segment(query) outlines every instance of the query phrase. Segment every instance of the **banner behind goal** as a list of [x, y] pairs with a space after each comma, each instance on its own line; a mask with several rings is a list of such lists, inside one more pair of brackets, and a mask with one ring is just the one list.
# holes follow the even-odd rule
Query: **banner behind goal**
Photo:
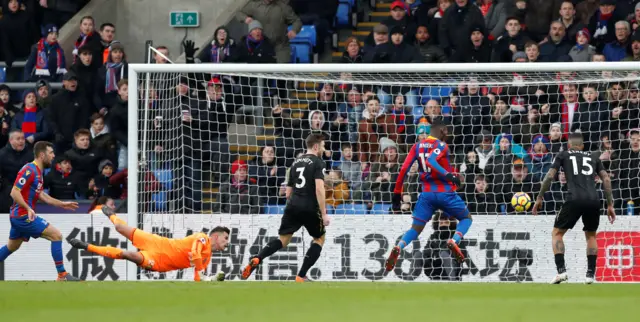
[[[640, 215], [640, 100], [638, 93], [640, 66], [630, 63], [513, 64], [409, 64], [239, 65], [217, 64], [187, 65], [130, 65], [129, 110], [129, 141], [137, 143], [138, 153], [129, 152], [129, 220], [146, 230], [177, 237], [223, 223], [246, 235], [233, 237], [227, 263], [245, 263], [252, 251], [245, 252], [246, 240], [260, 240], [255, 252], [272, 237], [285, 203], [284, 186], [290, 164], [304, 149], [304, 138], [311, 132], [320, 131], [326, 136], [326, 178], [328, 213], [339, 217], [332, 228], [344, 235], [368, 225], [376, 232], [357, 237], [359, 242], [334, 236], [338, 245], [357, 244], [365, 262], [356, 264], [340, 251], [323, 253], [324, 266], [347, 267], [347, 273], [377, 264], [376, 258], [387, 255], [389, 246], [410, 224], [408, 216], [390, 217], [400, 214], [410, 215], [421, 188], [414, 168], [406, 177], [401, 212], [393, 213], [390, 209], [395, 180], [409, 148], [417, 141], [428, 136], [431, 122], [437, 118], [450, 125], [448, 142], [453, 170], [464, 176], [465, 185], [459, 191], [475, 218], [483, 216], [473, 235], [485, 253], [484, 260], [467, 262], [461, 268], [452, 263], [441, 243], [456, 225], [437, 215], [422, 234], [418, 248], [431, 250], [407, 252], [402, 257], [419, 258], [423, 266], [432, 265], [417, 280], [452, 279], [469, 280], [470, 269], [491, 271], [511, 260], [516, 267], [539, 263], [541, 271], [531, 280], [539, 281], [554, 271], [549, 239], [553, 221], [567, 195], [565, 176], [561, 172], [545, 197], [544, 216], [533, 220], [530, 211], [520, 211], [512, 203], [513, 194], [524, 192], [533, 202], [556, 153], [568, 148], [565, 141], [570, 132], [582, 132], [588, 150], [603, 163], [612, 178], [617, 215]], [[632, 269], [640, 257], [634, 248], [607, 249], [611, 242], [640, 243], [630, 227], [614, 226], [606, 229], [616, 232], [598, 235], [608, 253], [600, 256], [617, 262], [599, 261], [600, 280], [606, 280], [616, 274], [606, 266], [626, 267], [621, 276], [640, 281]], [[568, 252], [569, 271], [582, 272], [587, 262], [583, 252]], [[508, 249], [488, 248], [491, 242], [513, 238], [532, 241]], [[381, 244], [379, 249], [369, 249], [369, 239]], [[318, 276], [322, 279], [339, 279], [340, 274]], [[223, 269], [220, 260], [209, 268]], [[536, 250], [523, 251], [530, 242]], [[308, 236], [301, 234], [301, 242], [309, 242]], [[578, 238], [574, 247], [584, 249]], [[601, 226], [609, 225], [602, 216]]]

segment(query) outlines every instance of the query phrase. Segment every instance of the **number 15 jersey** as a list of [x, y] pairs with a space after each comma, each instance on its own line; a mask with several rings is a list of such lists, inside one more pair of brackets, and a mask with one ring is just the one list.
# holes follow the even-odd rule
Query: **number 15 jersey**
[[603, 164], [597, 157], [593, 157], [590, 152], [575, 150], [567, 150], [558, 153], [553, 163], [552, 167], [558, 171], [562, 168], [566, 177], [568, 188], [568, 195], [567, 200], [600, 200], [595, 184], [595, 176], [599, 174], [604, 168]]
[[317, 156], [309, 154], [305, 154], [296, 159], [290, 168], [289, 173], [288, 186], [293, 188], [292, 194], [289, 199], [288, 203], [292, 204], [299, 207], [312, 207], [315, 209], [320, 208], [316, 196], [316, 179], [320, 179], [324, 180], [325, 170], [325, 162]]

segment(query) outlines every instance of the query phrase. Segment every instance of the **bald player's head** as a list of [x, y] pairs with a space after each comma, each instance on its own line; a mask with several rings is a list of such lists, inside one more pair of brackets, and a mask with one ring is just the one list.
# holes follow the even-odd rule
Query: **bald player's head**
[[579, 150], [583, 150], [584, 146], [584, 142], [583, 138], [582, 133], [571, 133], [569, 136], [568, 146], [570, 149]]

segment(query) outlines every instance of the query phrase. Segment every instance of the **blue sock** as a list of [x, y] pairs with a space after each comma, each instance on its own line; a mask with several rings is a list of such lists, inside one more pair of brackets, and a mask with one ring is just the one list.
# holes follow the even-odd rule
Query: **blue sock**
[[55, 264], [57, 272], [60, 273], [64, 273], [65, 271], [63, 259], [62, 245], [62, 241], [52, 241], [51, 244], [51, 254]]
[[457, 243], [455, 244], [459, 244], [462, 238], [468, 231], [471, 226], [472, 222], [473, 221], [469, 218], [465, 218], [458, 222], [456, 231], [453, 237], [451, 238]]
[[412, 228], [406, 232], [403, 236], [401, 240], [398, 244], [398, 246], [402, 249], [412, 242], [414, 240], [419, 236], [419, 233], [414, 229]]
[[12, 254], [12, 253], [8, 248], [6, 245], [1, 248], [0, 249], [0, 262], [2, 262], [7, 259], [6, 258]]

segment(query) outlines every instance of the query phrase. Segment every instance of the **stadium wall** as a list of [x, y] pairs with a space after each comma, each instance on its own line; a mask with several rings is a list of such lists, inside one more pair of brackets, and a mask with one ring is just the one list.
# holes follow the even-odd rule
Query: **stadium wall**
[[[129, 62], [143, 62], [145, 54], [145, 41], [153, 40], [154, 46], [166, 45], [171, 53], [171, 57], [178, 57], [181, 52], [181, 43], [186, 33], [189, 39], [194, 40], [198, 48], [211, 39], [213, 33], [218, 26], [227, 23], [233, 19], [234, 14], [246, 4], [249, 0], [217, 0], [213, 1], [191, 0], [172, 1], [168, 0], [93, 0], [72, 18], [61, 31], [59, 39], [65, 51], [71, 53], [74, 43], [78, 36], [78, 27], [82, 16], [92, 15], [96, 21], [96, 27], [105, 22], [112, 22], [116, 27], [116, 39], [124, 44]], [[173, 28], [169, 26], [169, 15], [171, 11], [200, 11], [200, 28]], [[72, 55], [66, 55], [69, 63], [71, 63]]]
[[[321, 257], [310, 273], [311, 277], [324, 281], [386, 281], [391, 282], [412, 281], [425, 282], [432, 281], [424, 273], [424, 256], [432, 229], [428, 228], [402, 255], [396, 269], [391, 274], [384, 274], [383, 263], [391, 247], [401, 236], [411, 220], [409, 215], [392, 216], [333, 216]], [[470, 257], [469, 267], [463, 271], [462, 280], [466, 282], [548, 282], [555, 274], [554, 258], [549, 245], [554, 216], [476, 216], [472, 228], [463, 243]], [[224, 252], [214, 254], [209, 272], [225, 272], [228, 280], [239, 280], [242, 267], [250, 256], [276, 236], [281, 216], [263, 215], [210, 215], [194, 214], [159, 215], [155, 214], [144, 217], [143, 230], [173, 238], [179, 238], [220, 225], [231, 227], [230, 247]], [[613, 226], [605, 222], [607, 217], [601, 217], [601, 231], [598, 235], [599, 255], [596, 277], [599, 282], [640, 282], [640, 224], [635, 217], [620, 217]], [[87, 280], [192, 280], [192, 269], [163, 274], [155, 273], [144, 273], [139, 276], [127, 276], [127, 262], [107, 259], [74, 249], [65, 243], [65, 264], [68, 271]], [[41, 215], [60, 229], [65, 239], [77, 238], [97, 244], [124, 248], [127, 244], [125, 238], [119, 235], [105, 216], [81, 214]], [[0, 265], [0, 280], [52, 280], [57, 274], [51, 262], [49, 242], [33, 240]], [[251, 279], [264, 280], [292, 280], [312, 239], [303, 232], [295, 235], [289, 247], [268, 259]], [[566, 255], [571, 282], [580, 282], [584, 276], [586, 265], [584, 236], [579, 222], [575, 230], [568, 233], [565, 239], [567, 251]], [[9, 224], [0, 227], [0, 240], [7, 240], [9, 233]], [[6, 222], [10, 218], [0, 218]]]

